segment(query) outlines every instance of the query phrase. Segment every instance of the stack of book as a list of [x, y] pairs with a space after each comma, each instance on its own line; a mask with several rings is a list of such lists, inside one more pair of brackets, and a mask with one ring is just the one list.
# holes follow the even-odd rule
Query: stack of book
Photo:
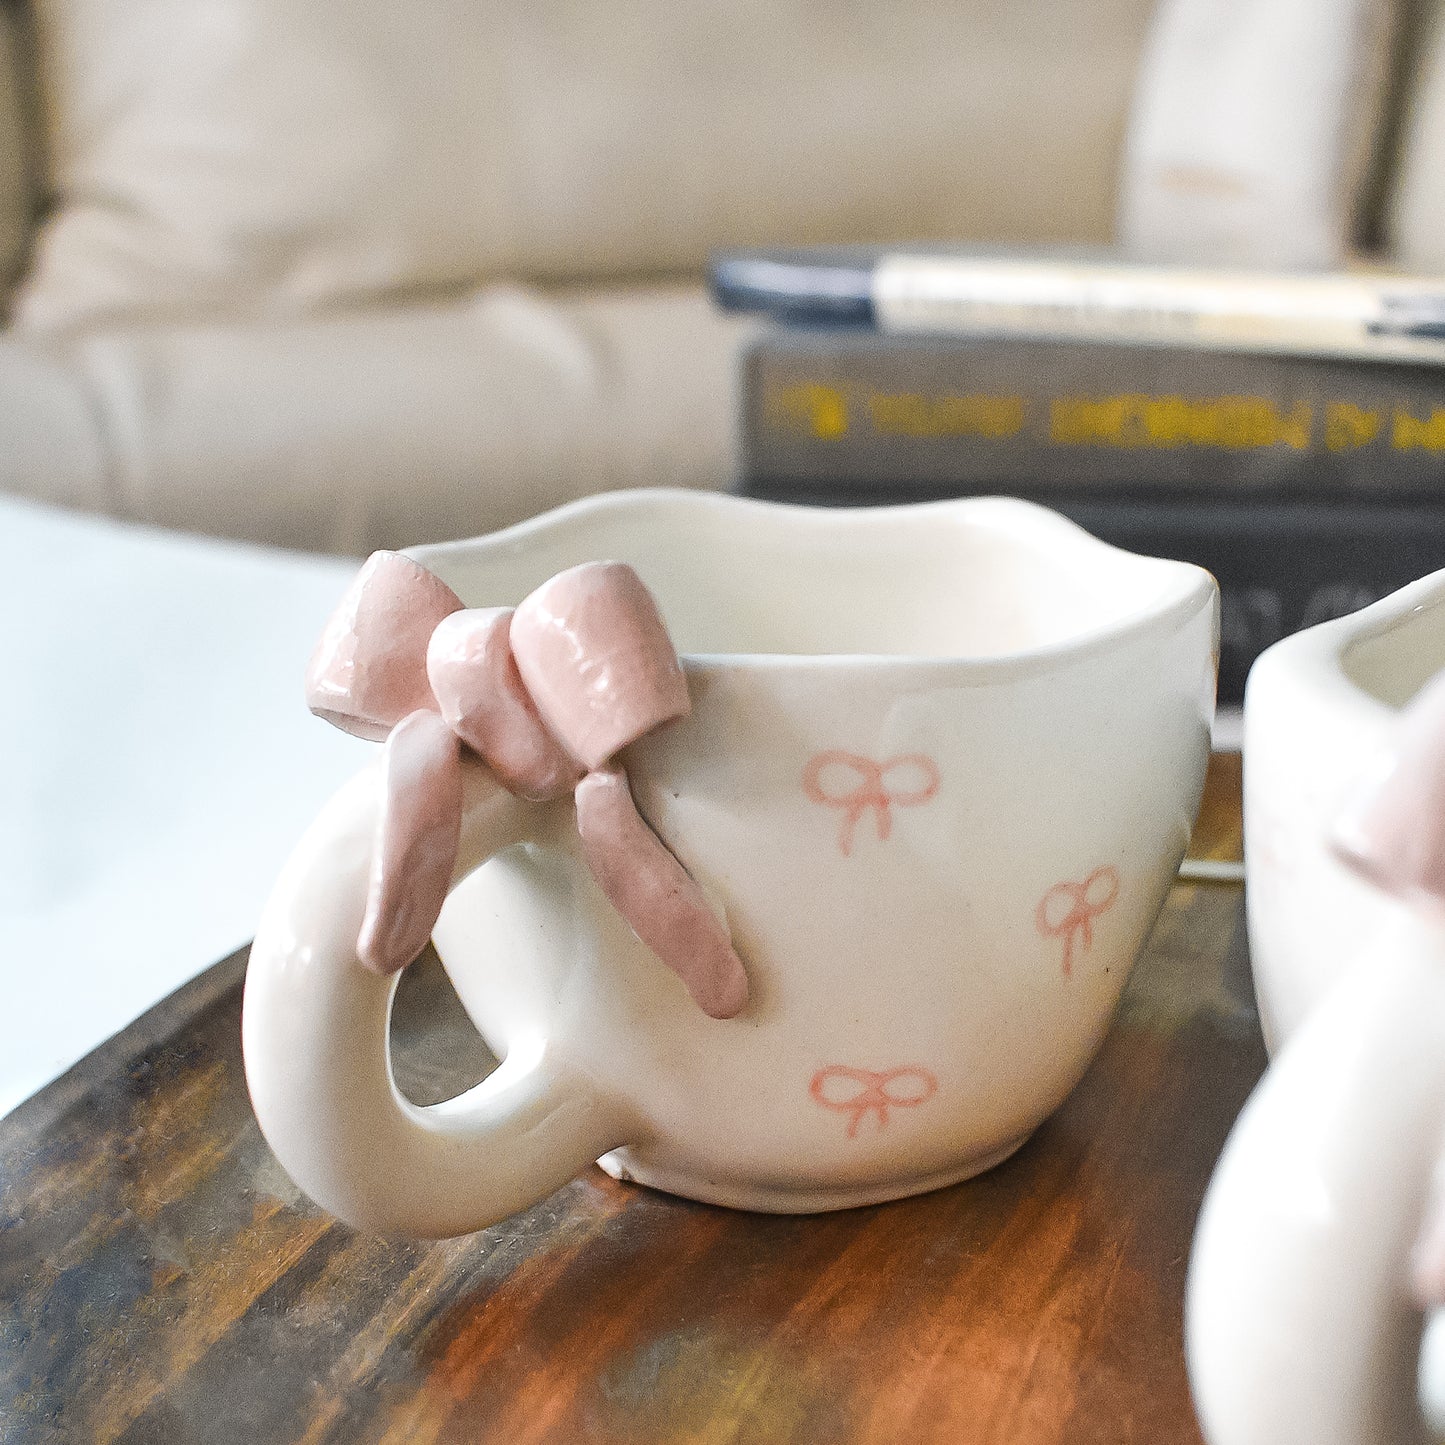
[[741, 489], [751, 496], [834, 505], [864, 505], [989, 493], [1021, 495], [1055, 507], [1107, 541], [1138, 551], [1197, 562], [1218, 576], [1223, 598], [1220, 700], [1239, 701], [1254, 656], [1284, 634], [1357, 609], [1445, 562], [1445, 283], [1368, 275], [1292, 276], [1214, 275], [1063, 260], [813, 251], [723, 254], [712, 264], [713, 291], [721, 304], [774, 318], [745, 353], [741, 374]]

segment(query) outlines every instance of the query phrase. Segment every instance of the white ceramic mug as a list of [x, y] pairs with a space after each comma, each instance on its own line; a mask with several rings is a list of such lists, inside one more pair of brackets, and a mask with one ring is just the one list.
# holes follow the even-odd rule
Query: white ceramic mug
[[602, 557], [630, 562], [656, 596], [683, 659], [693, 713], [628, 749], [624, 759], [640, 810], [720, 909], [749, 975], [749, 1005], [733, 1020], [708, 1019], [605, 901], [580, 857], [570, 803], [524, 804], [503, 791], [479, 763], [468, 767], [461, 863], [433, 938], [465, 1009], [503, 1065], [472, 1091], [429, 1109], [406, 1102], [391, 1080], [386, 1035], [392, 986], [355, 960], [377, 805], [375, 778], [365, 773], [328, 805], [283, 873], [253, 945], [244, 1005], [244, 1056], [258, 1120], [281, 1162], [311, 1197], [355, 1224], [432, 1236], [478, 1228], [537, 1201], [597, 1158], [609, 1172], [699, 1199], [760, 1210], [807, 1211], [875, 1202], [960, 1180], [1008, 1156], [1070, 1091], [1091, 1059], [1185, 850], [1207, 763], [1217, 625], [1216, 587], [1200, 569], [1112, 550], [1045, 509], [999, 498], [848, 513], [776, 506], [711, 495], [651, 491], [590, 499], [493, 537], [410, 552], [472, 606], [513, 603], [560, 569]]
[[1427, 1314], [1411, 1294], [1412, 1251], [1429, 1218], [1429, 1195], [1445, 1181], [1445, 932], [1439, 919], [1376, 886], [1345, 862], [1336, 847], [1355, 801], [1392, 752], [1402, 711], [1445, 664], [1445, 571], [1416, 582], [1369, 608], [1278, 643], [1259, 660], [1249, 679], [1245, 713], [1245, 828], [1250, 942], [1256, 992], [1274, 1059], [1232, 1130], [1205, 1198], [1193, 1244], [1186, 1300], [1186, 1342], [1191, 1381], [1206, 1437], [1215, 1445], [1410, 1445], [1430, 1437], [1426, 1414], [1445, 1426], [1445, 1323], [1427, 1330]]
[[1410, 1296], [1411, 1252], [1427, 1219], [1427, 1204], [1445, 1144], [1445, 951], [1439, 929], [1425, 930], [1403, 910], [1396, 910], [1378, 936], [1284, 1045], [1232, 1131], [1203, 1203], [1191, 1256], [1186, 1299], [1186, 1342], [1190, 1379], [1204, 1432], [1211, 1445], [1414, 1445], [1429, 1438], [1416, 1377], [1421, 1372], [1425, 1405], [1445, 1424], [1445, 1341], [1436, 1330], [1434, 1358], [1419, 1359], [1426, 1314]]
[[1445, 574], [1442, 570], [1360, 611], [1300, 632], [1274, 645], [1258, 658], [1248, 677], [1244, 713], [1244, 824], [1250, 952], [1257, 1000], [1267, 1047], [1275, 1053], [1388, 922], [1388, 900], [1338, 861], [1329, 848], [1330, 829], [1360, 781], [1360, 769], [1387, 746], [1398, 710], [1445, 661]]

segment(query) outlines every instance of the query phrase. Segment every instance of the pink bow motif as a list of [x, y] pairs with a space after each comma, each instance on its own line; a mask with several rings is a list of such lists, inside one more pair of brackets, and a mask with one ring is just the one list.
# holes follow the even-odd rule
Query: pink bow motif
[[[835, 748], [814, 756], [803, 769], [803, 793], [814, 803], [843, 810], [839, 836], [840, 851], [850, 857], [857, 826], [868, 809], [873, 811], [875, 829], [880, 842], [890, 839], [893, 806], [918, 806], [935, 798], [941, 784], [938, 768], [931, 758], [920, 753], [897, 756], [881, 761]], [[829, 789], [825, 784], [825, 771], [850, 771], [856, 782], [847, 790]], [[920, 784], [913, 788], [889, 787], [889, 775], [909, 777]]]
[[462, 748], [471, 748], [514, 795], [544, 802], [573, 792], [583, 853], [600, 888], [642, 941], [683, 980], [699, 1006], [712, 1017], [732, 1017], [747, 1003], [748, 979], [726, 933], [696, 883], [637, 811], [624, 770], [610, 760], [623, 748], [691, 710], [686, 681], [655, 602], [632, 568], [617, 562], [590, 563], [561, 572], [512, 609], [469, 609], [441, 579], [400, 553], [378, 552], [367, 561], [328, 623], [307, 671], [307, 701], [314, 712], [355, 735], [384, 742], [383, 801], [357, 955], [369, 968], [388, 973], [409, 964], [427, 943], [449, 888], [456, 863], [462, 820]]
[[[810, 1095], [824, 1107], [850, 1115], [846, 1136], [855, 1139], [863, 1121], [870, 1113], [875, 1114], [879, 1130], [887, 1126], [890, 1109], [916, 1107], [929, 1101], [938, 1090], [937, 1078], [928, 1070], [913, 1064], [880, 1072], [836, 1064], [818, 1071], [810, 1083]], [[848, 1092], [840, 1094], [836, 1087], [840, 1082]]]
[[1062, 937], [1064, 946], [1062, 964], [1065, 978], [1072, 975], [1076, 941], [1085, 949], [1091, 947], [1093, 939], [1093, 922], [1113, 905], [1118, 896], [1120, 884], [1118, 871], [1112, 866], [1106, 865], [1096, 869], [1081, 882], [1062, 882], [1051, 887], [1042, 898], [1036, 910], [1036, 922], [1039, 932], [1046, 937]]

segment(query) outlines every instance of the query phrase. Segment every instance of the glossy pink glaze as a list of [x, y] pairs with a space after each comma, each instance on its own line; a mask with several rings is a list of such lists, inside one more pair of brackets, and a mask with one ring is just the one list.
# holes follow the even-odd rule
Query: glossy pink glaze
[[747, 978], [727, 935], [694, 881], [639, 815], [621, 769], [580, 777], [626, 745], [691, 709], [685, 678], [655, 603], [631, 567], [618, 563], [589, 563], [557, 575], [516, 609], [469, 609], [435, 576], [398, 553], [378, 553], [368, 560], [328, 624], [307, 675], [307, 699], [317, 714], [363, 737], [388, 739], [382, 769], [383, 798], [358, 953], [365, 965], [383, 973], [405, 967], [425, 946], [450, 886], [461, 824], [460, 746], [471, 746], [511, 792], [539, 801], [563, 796], [576, 785], [577, 818], [586, 857], [604, 892], [642, 940], [684, 980], [701, 1007], [715, 1017], [732, 1017], [747, 1001]]
[[509, 791], [534, 800], [550, 800], [572, 791], [583, 772], [547, 731], [523, 683], [509, 642], [513, 609], [468, 609], [446, 617], [432, 633], [426, 655], [426, 669], [433, 695], [444, 719], [461, 740], [483, 757]]
[[631, 567], [617, 562], [595, 562], [568, 569], [541, 586], [520, 604], [511, 623], [511, 644], [522, 679], [551, 733], [588, 769], [599, 768], [616, 753], [655, 728], [690, 712], [690, 701], [683, 671], [653, 598]]
[[1337, 854], [1357, 871], [1392, 894], [1433, 906], [1445, 906], [1445, 676], [1442, 672], [1402, 710], [1394, 751], [1336, 825], [1333, 841]]
[[462, 786], [459, 740], [438, 713], [422, 708], [403, 719], [388, 736], [382, 759], [382, 801], [371, 868], [367, 905], [358, 940], [358, 956], [370, 969], [386, 974], [407, 966], [427, 943], [448, 891], [456, 859], [462, 819]]
[[626, 775], [619, 770], [589, 772], [576, 789], [577, 825], [589, 866], [603, 892], [648, 947], [681, 978], [700, 1007], [712, 1018], [732, 1018], [747, 1004], [747, 976], [724, 927], [712, 911], [698, 885], [637, 812]]
[[305, 691], [309, 709], [344, 730], [370, 740], [383, 740], [396, 723], [413, 711], [434, 706], [425, 664], [428, 638], [441, 620], [462, 607], [461, 599], [436, 576], [398, 552], [377, 552], [368, 559], [329, 619], [307, 669]]

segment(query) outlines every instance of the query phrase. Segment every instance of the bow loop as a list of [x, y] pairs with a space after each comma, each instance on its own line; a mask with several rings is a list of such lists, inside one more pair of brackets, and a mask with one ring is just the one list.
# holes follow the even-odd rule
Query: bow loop
[[450, 614], [432, 633], [426, 654], [426, 670], [437, 706], [450, 727], [467, 746], [484, 758], [510, 792], [534, 800], [550, 800], [572, 791], [583, 772], [544, 724], [521, 677], [510, 639], [514, 609], [473, 609]]
[[375, 552], [364, 564], [326, 624], [306, 671], [306, 700], [312, 712], [346, 731], [371, 741], [383, 740], [397, 723], [416, 710], [436, 707], [426, 673], [427, 643], [441, 620], [464, 607], [460, 598], [439, 578], [398, 552]]
[[519, 606], [511, 627], [512, 645], [523, 680], [551, 732], [587, 770], [601, 768], [619, 751], [666, 723], [689, 714], [691, 707], [685, 677], [653, 598], [631, 566], [615, 562], [597, 562], [564, 571], [537, 589]]

